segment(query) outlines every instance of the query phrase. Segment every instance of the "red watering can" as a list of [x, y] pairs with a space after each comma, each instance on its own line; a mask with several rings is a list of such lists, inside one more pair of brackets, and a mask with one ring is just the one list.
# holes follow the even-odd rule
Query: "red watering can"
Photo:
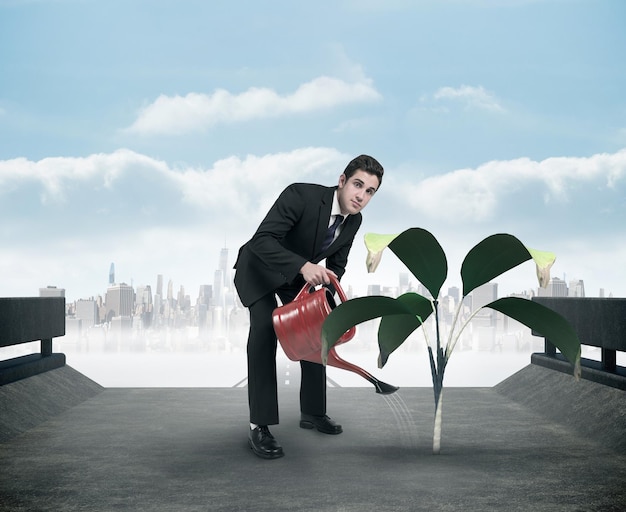
[[[287, 357], [293, 361], [304, 360], [321, 364], [321, 335], [323, 322], [336, 305], [331, 291], [326, 286], [316, 290], [307, 283], [292, 301], [275, 309], [273, 313], [273, 323], [276, 334]], [[374, 385], [377, 393], [386, 394], [395, 393], [399, 388], [380, 381], [361, 368], [340, 358], [333, 347], [328, 353], [327, 364], [336, 367], [351, 371], [363, 377]], [[345, 343], [354, 337], [357, 328], [352, 327], [338, 340], [337, 345]], [[343, 302], [347, 300], [346, 296], [337, 279], [332, 277], [331, 282]]]

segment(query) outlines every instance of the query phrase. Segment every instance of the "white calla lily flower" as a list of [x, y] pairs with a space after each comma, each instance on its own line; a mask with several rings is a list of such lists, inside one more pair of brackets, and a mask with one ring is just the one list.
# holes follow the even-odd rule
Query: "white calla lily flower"
[[368, 253], [366, 259], [366, 266], [369, 274], [375, 272], [381, 260], [383, 251], [399, 234], [388, 235], [384, 234], [367, 233], [364, 238], [366, 249], [367, 247]]
[[536, 271], [539, 284], [540, 287], [545, 288], [548, 286], [550, 279], [550, 270], [556, 259], [556, 255], [551, 252], [535, 250], [527, 247], [526, 248], [534, 261], [536, 265]]

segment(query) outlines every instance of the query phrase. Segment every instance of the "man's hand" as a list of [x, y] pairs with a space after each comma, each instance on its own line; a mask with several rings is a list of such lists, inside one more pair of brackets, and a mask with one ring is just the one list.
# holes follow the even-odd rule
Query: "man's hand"
[[300, 272], [307, 283], [313, 286], [325, 284], [330, 284], [331, 276], [337, 278], [337, 275], [332, 271], [323, 266], [309, 262], [306, 262], [300, 270]]

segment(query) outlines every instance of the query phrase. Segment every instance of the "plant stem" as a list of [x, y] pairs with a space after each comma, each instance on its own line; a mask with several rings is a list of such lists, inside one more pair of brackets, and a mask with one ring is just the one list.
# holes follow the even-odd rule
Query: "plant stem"
[[426, 327], [426, 326], [420, 317], [417, 317], [421, 325], [422, 329], [421, 329], [424, 335], [425, 339], [425, 341], [428, 347], [431, 347], [430, 338], [429, 340], [428, 331]]
[[436, 409], [439, 393], [439, 383], [437, 367], [433, 354], [432, 347], [428, 345], [428, 351], [431, 369], [432, 380], [433, 382], [433, 387], [435, 403], [435, 407]]
[[441, 349], [440, 334], [439, 320], [438, 307], [438, 301], [434, 300], [432, 304], [434, 309], [435, 319], [436, 335], [437, 353], [439, 356], [440, 347]]
[[431, 365], [431, 369], [433, 380], [433, 387], [435, 402], [435, 416], [433, 438], [433, 453], [438, 454], [440, 449], [442, 426], [442, 399], [443, 381], [447, 359], [441, 346], [439, 324], [438, 303], [434, 300], [434, 308], [436, 328], [436, 334], [437, 342], [436, 347], [437, 353], [436, 362], [430, 346], [428, 348]]
[[442, 389], [440, 389], [439, 394], [436, 398], [436, 408], [434, 425], [433, 438], [433, 454], [439, 454], [441, 445], [442, 423]]

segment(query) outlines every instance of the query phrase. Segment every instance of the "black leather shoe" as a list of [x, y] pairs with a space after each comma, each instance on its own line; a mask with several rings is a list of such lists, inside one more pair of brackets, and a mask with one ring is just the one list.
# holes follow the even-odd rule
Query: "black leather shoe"
[[315, 416], [302, 413], [301, 416], [300, 427], [307, 429], [316, 429], [320, 432], [333, 435], [339, 434], [343, 432], [342, 426], [335, 422], [326, 415], [322, 416]]
[[248, 443], [252, 451], [259, 457], [267, 459], [273, 459], [282, 457], [284, 454], [283, 449], [270, 432], [267, 426], [258, 426], [253, 429], [249, 429], [248, 439]]

